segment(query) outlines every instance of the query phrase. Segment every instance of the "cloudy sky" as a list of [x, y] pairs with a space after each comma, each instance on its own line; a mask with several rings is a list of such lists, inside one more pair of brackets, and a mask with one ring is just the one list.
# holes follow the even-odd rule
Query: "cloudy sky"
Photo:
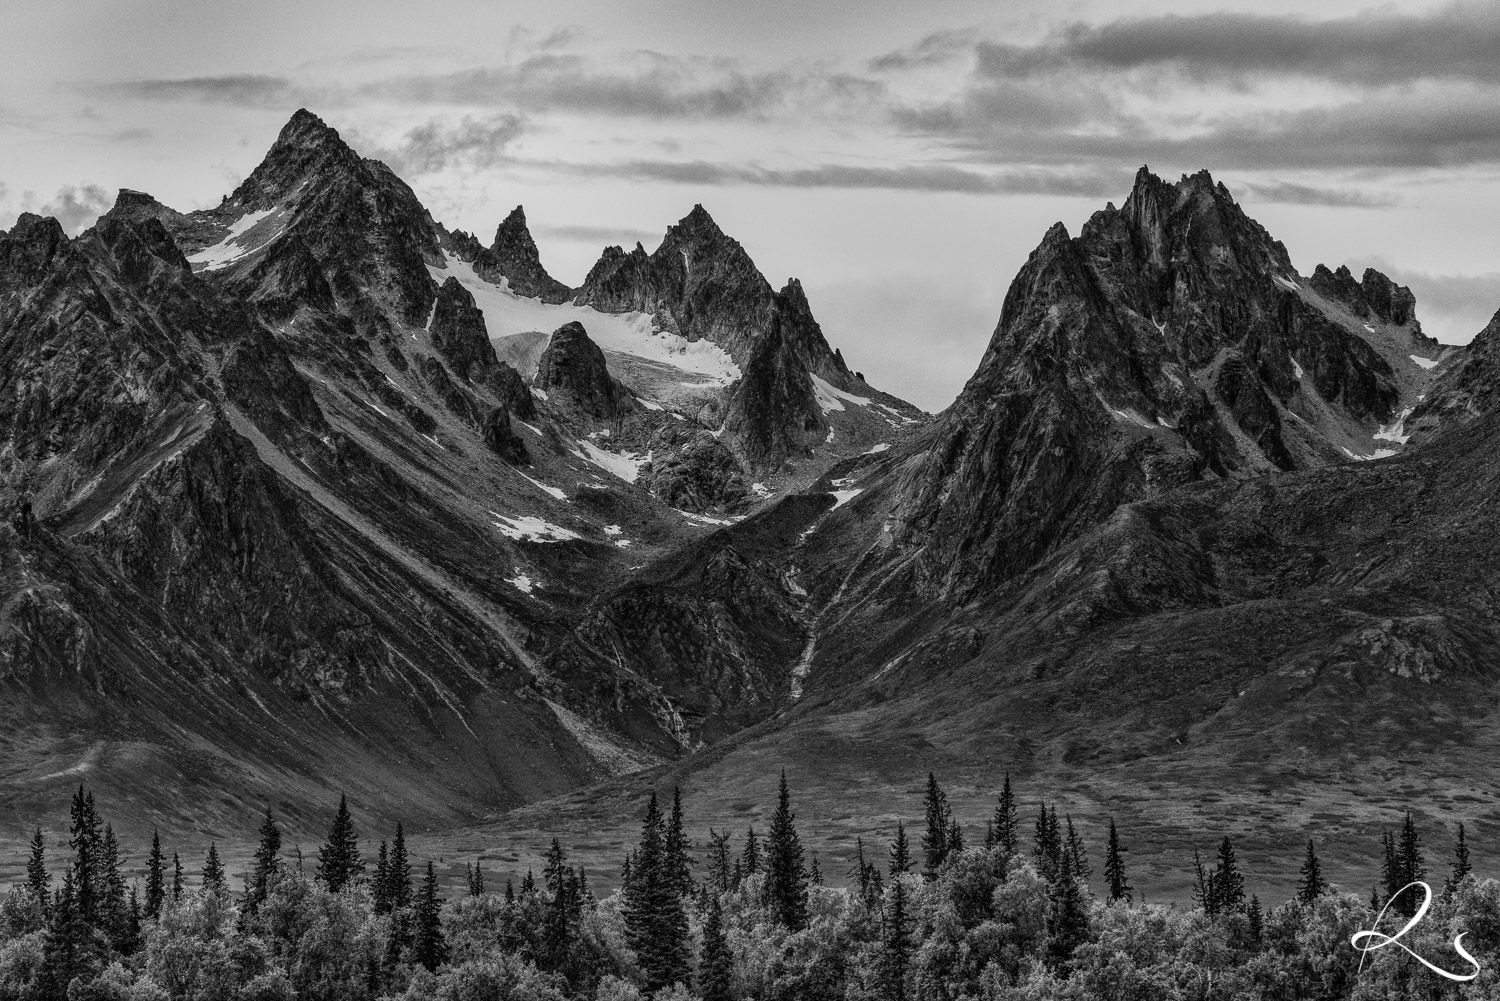
[[1324, 2], [1313, 16], [1301, 0], [1178, 3], [1093, 0], [754, 0], [477, 2], [74, 0], [64, 4], [9, 0], [0, 52], [0, 226], [25, 209], [58, 215], [72, 231], [87, 226], [121, 186], [143, 189], [183, 211], [214, 204], [252, 169], [295, 108], [311, 107], [363, 153], [391, 162], [441, 221], [489, 236], [512, 205], [523, 203], [549, 270], [576, 285], [607, 243], [655, 245], [665, 227], [701, 201], [777, 285], [798, 275], [830, 340], [875, 383], [932, 410], [948, 404], [981, 356], [1010, 279], [1054, 220], [1076, 227], [1107, 200], [1122, 201], [1141, 163], [1167, 177], [1207, 167], [1287, 246], [1303, 274], [1320, 262], [1379, 267], [1415, 288], [1426, 329], [1445, 341], [1467, 342], [1500, 303], [1500, 4]]

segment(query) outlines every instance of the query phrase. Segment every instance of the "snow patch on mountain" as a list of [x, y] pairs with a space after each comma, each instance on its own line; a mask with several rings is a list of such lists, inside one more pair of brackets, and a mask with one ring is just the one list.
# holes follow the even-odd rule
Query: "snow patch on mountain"
[[241, 259], [272, 240], [279, 233], [279, 229], [273, 226], [260, 231], [261, 224], [271, 217], [278, 209], [268, 209], [260, 211], [247, 213], [230, 225], [228, 232], [221, 242], [190, 255], [186, 259], [198, 270], [211, 271], [223, 268]]
[[581, 538], [578, 534], [534, 516], [526, 515], [510, 517], [491, 511], [494, 526], [504, 535], [514, 540], [544, 543], [549, 542], [559, 542]]
[[608, 451], [587, 440], [582, 440], [577, 443], [581, 451], [575, 450], [573, 454], [627, 482], [634, 483], [638, 479], [640, 467], [649, 459], [633, 453], [617, 453]]
[[1424, 370], [1429, 370], [1435, 367], [1440, 363], [1440, 359], [1433, 359], [1420, 356], [1414, 354], [1409, 356], [1411, 360]]
[[742, 374], [725, 350], [706, 340], [690, 341], [676, 334], [655, 330], [652, 315], [636, 312], [613, 314], [570, 303], [550, 304], [515, 294], [506, 287], [485, 280], [474, 273], [472, 266], [448, 254], [446, 268], [427, 267], [431, 275], [439, 284], [453, 276], [474, 296], [476, 304], [483, 314], [488, 334], [492, 340], [530, 331], [552, 332], [570, 321], [581, 322], [590, 338], [603, 349], [658, 362], [701, 379], [696, 385], [722, 387], [736, 380]]
[[813, 383], [818, 404], [824, 414], [845, 410], [844, 402], [859, 406], [869, 406], [872, 402], [870, 398], [860, 397], [837, 388], [813, 373], [811, 379]]

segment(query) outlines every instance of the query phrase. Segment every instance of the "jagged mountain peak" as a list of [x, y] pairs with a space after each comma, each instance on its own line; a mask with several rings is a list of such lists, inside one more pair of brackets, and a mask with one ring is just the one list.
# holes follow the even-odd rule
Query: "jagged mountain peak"
[[721, 237], [725, 235], [714, 219], [701, 203], [695, 203], [691, 211], [678, 222], [677, 227], [701, 234]]
[[309, 110], [299, 109], [283, 128], [261, 162], [225, 202], [252, 209], [266, 209], [283, 200], [316, 175], [332, 172], [357, 172], [364, 161], [341, 137], [338, 132]]
[[[1060, 223], [1051, 227], [1014, 280], [982, 364], [943, 420], [926, 468], [907, 489], [910, 535], [927, 547], [929, 577], [937, 590], [965, 596], [1000, 581], [1123, 504], [1202, 477], [1258, 475], [1273, 469], [1299, 469], [1391, 454], [1388, 425], [1430, 380], [1431, 351], [1399, 331], [1381, 330], [1339, 308], [1346, 297], [1366, 302], [1365, 284], [1324, 269], [1313, 283], [1300, 282], [1284, 246], [1248, 215], [1206, 170], [1169, 183], [1142, 167], [1123, 206], [1096, 211], [1074, 239]], [[1412, 319], [1412, 302], [1377, 273], [1368, 281], [1386, 316]], [[1319, 294], [1318, 284], [1339, 283], [1345, 295]]]
[[533, 384], [561, 404], [591, 419], [610, 420], [634, 408], [630, 394], [609, 372], [604, 354], [579, 321], [570, 321], [554, 331], [547, 347], [540, 358]]
[[1310, 283], [1319, 293], [1342, 304], [1354, 315], [1363, 318], [1374, 318], [1399, 326], [1410, 324], [1416, 333], [1420, 333], [1421, 327], [1416, 317], [1414, 293], [1374, 268], [1366, 268], [1358, 280], [1345, 264], [1331, 271], [1321, 262], [1314, 270]]
[[549, 274], [541, 263], [539, 250], [529, 230], [523, 207], [518, 204], [498, 226], [491, 247], [479, 253], [474, 259], [475, 272], [493, 282], [503, 278], [516, 293], [550, 303], [561, 303], [571, 297], [571, 290]]

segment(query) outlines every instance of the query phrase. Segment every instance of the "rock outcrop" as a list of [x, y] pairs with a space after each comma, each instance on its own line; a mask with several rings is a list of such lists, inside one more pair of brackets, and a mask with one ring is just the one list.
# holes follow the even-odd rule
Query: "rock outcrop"
[[493, 281], [503, 278], [515, 293], [549, 303], [562, 303], [571, 298], [571, 289], [550, 276], [541, 263], [538, 249], [528, 229], [523, 209], [518, 205], [499, 226], [491, 246], [477, 253], [472, 260], [476, 274]]
[[581, 323], [569, 322], [555, 331], [539, 363], [532, 385], [548, 394], [549, 400], [555, 393], [559, 403], [567, 405], [587, 418], [604, 421], [612, 420], [635, 408], [630, 393], [609, 373], [603, 352], [588, 336]]

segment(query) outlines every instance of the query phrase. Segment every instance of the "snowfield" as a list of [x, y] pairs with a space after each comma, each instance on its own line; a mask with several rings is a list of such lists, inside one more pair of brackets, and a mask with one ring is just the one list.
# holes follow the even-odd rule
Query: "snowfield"
[[701, 386], [726, 386], [740, 377], [740, 371], [725, 350], [706, 340], [690, 341], [680, 336], [654, 330], [651, 315], [637, 312], [612, 314], [569, 303], [554, 305], [518, 295], [475, 274], [472, 266], [448, 254], [446, 268], [427, 268], [439, 285], [452, 276], [470, 291], [484, 316], [488, 334], [491, 340], [531, 331], [550, 333], [572, 320], [582, 323], [590, 338], [603, 349], [655, 361], [700, 378]]
[[599, 447], [590, 441], [580, 439], [577, 443], [582, 451], [574, 451], [573, 454], [627, 482], [634, 483], [638, 477], [640, 468], [649, 458], [630, 453], [617, 453], [608, 451]]
[[845, 410], [844, 402], [859, 406], [869, 406], [872, 402], [870, 398], [860, 397], [838, 389], [816, 375], [811, 375], [818, 404], [824, 414]]
[[578, 534], [537, 517], [528, 515], [509, 517], [491, 511], [494, 526], [506, 537], [514, 540], [544, 543], [580, 539]]
[[262, 223], [269, 219], [277, 210], [270, 209], [247, 213], [231, 225], [228, 233], [221, 242], [186, 257], [196, 270], [213, 271], [227, 266], [243, 258], [279, 235], [280, 230], [278, 226], [261, 227]]

